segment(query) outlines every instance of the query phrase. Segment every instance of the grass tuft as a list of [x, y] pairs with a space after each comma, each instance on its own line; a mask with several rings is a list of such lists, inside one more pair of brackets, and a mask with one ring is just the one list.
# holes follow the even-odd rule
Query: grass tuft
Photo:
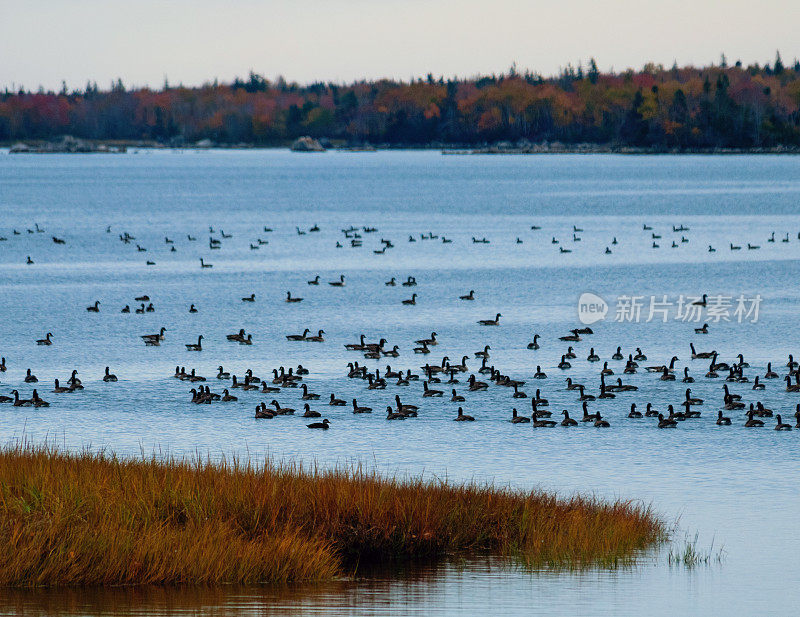
[[442, 558], [481, 552], [517, 557], [528, 566], [615, 565], [666, 539], [665, 526], [649, 508], [627, 501], [607, 502], [583, 497], [563, 499], [541, 492], [522, 492], [475, 484], [451, 485], [417, 479], [399, 482], [356, 467], [330, 470], [267, 461], [262, 468], [232, 460], [121, 459], [104, 452], [65, 453], [51, 447], [22, 444], [0, 449], [0, 586], [252, 583], [327, 580], [391, 560]]

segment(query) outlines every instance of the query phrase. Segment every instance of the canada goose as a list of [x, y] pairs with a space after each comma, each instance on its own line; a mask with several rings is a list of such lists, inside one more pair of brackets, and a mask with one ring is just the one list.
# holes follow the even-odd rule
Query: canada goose
[[306, 340], [306, 337], [310, 331], [307, 327], [302, 334], [298, 334], [286, 335], [286, 339], [290, 341], [302, 341]]
[[416, 293], [412, 293], [412, 297], [410, 299], [406, 299], [402, 300], [402, 304], [405, 305], [416, 305], [416, 299], [417, 295]]
[[309, 429], [320, 429], [327, 430], [329, 427], [329, 421], [326, 417], [322, 422], [317, 422], [306, 425]]
[[764, 379], [774, 379], [779, 377], [779, 375], [771, 369], [771, 363], [767, 363], [767, 370], [765, 376], [764, 374]]
[[415, 277], [409, 275], [406, 281], [402, 283], [402, 286], [410, 287], [411, 286], [416, 286], [417, 284]]
[[30, 368], [29, 367], [26, 371], [26, 375], [24, 379], [25, 384], [26, 383], [36, 383], [38, 382], [38, 378], [34, 375], [32, 373]]
[[519, 390], [517, 384], [514, 384], [513, 389], [514, 387], [514, 393], [511, 398], [527, 398], [527, 396], [525, 392]]
[[40, 339], [36, 341], [37, 345], [52, 345], [52, 333], [48, 332], [45, 338], [44, 339]]
[[344, 287], [345, 285], [345, 277], [342, 273], [338, 281], [330, 281], [327, 283], [331, 286], [338, 287]]
[[433, 346], [438, 344], [437, 337], [437, 332], [432, 332], [429, 338], [424, 338], [414, 341], [416, 344], [429, 346]]
[[460, 301], [461, 300], [470, 301], [474, 300], [474, 290], [470, 290], [468, 294], [459, 296]]
[[701, 328], [695, 328], [694, 331], [697, 334], [708, 334], [708, 324], [706, 323], [705, 322]]
[[304, 299], [303, 298], [297, 297], [292, 297], [290, 291], [287, 291], [287, 296], [285, 300], [288, 303], [295, 303], [300, 302]]
[[310, 285], [319, 285], [320, 276], [318, 275], [316, 275], [314, 279], [307, 281], [307, 284]]
[[608, 375], [612, 375], [614, 374], [613, 370], [608, 367], [608, 363], [609, 362], [605, 361], [603, 367], [603, 368], [600, 372], [601, 376]]
[[509, 421], [514, 424], [525, 423], [530, 423], [530, 418], [518, 415], [516, 408], [512, 408], [512, 417]]
[[367, 413], [371, 413], [372, 408], [364, 406], [359, 406], [356, 399], [353, 399], [353, 414]]
[[145, 311], [149, 313], [150, 312], [156, 312], [152, 303], [149, 303], [146, 308]]
[[691, 303], [692, 305], [697, 306], [707, 306], [708, 301], [707, 298], [707, 294], [704, 293], [702, 296], [702, 299], [695, 300], [695, 301]]
[[201, 342], [203, 338], [203, 335], [199, 335], [198, 340], [196, 344], [185, 344], [187, 350], [192, 351], [202, 351], [202, 347]]
[[203, 258], [201, 256], [200, 260], [200, 264], [202, 269], [208, 268], [212, 268], [213, 266], [213, 264], [207, 263], [205, 263]]
[[676, 428], [678, 424], [676, 420], [663, 417], [663, 414], [659, 413], [658, 416], [658, 429], [669, 428]]
[[489, 351], [492, 348], [488, 345], [485, 345], [484, 349], [483, 351], [475, 352], [474, 356], [480, 358], [487, 358], [487, 360], [490, 356]]
[[691, 396], [691, 389], [687, 388], [685, 392], [685, 401], [690, 403], [692, 405], [703, 405], [703, 399], [697, 398]]
[[130, 306], [126, 304], [121, 310], [120, 312], [125, 314], [129, 314], [131, 311]]
[[744, 425], [744, 426], [749, 428], [752, 427], [764, 427], [764, 422], [760, 420], [754, 418], [754, 413], [751, 409], [746, 414], [748, 418]]
[[415, 354], [427, 354], [431, 352], [431, 350], [427, 347], [427, 343], [423, 343], [422, 345], [418, 347], [414, 347], [413, 350]]
[[220, 400], [224, 402], [234, 402], [238, 400], [238, 397], [229, 394], [229, 393], [228, 389], [224, 389], [221, 397]]
[[670, 364], [667, 366], [663, 365], [646, 367], [646, 372], [651, 372], [664, 373], [665, 371], [670, 372], [674, 370], [674, 363], [679, 359], [675, 356], [673, 356], [670, 361]]
[[800, 428], [800, 404], [797, 404], [795, 413], [794, 414], [795, 419], [796, 417], [796, 422], [795, 426], [796, 428]]
[[218, 370], [217, 379], [225, 380], [230, 378], [230, 373], [226, 372], [223, 371], [223, 366], [219, 365]]
[[641, 349], [637, 347], [636, 350], [636, 354], [633, 358], [633, 360], [638, 361], [645, 361], [647, 360], [647, 356], [643, 353]]
[[117, 382], [118, 380], [119, 379], [115, 375], [110, 373], [110, 367], [106, 366], [105, 369], [105, 373], [103, 377], [103, 381], [106, 382]]
[[717, 425], [722, 426], [731, 425], [731, 420], [729, 417], [725, 417], [724, 418], [723, 413], [720, 409], [720, 411], [718, 411], [718, 416], [716, 422]]
[[630, 411], [628, 415], [629, 418], [642, 418], [644, 415], [640, 412], [636, 410], [636, 404], [632, 402]]
[[423, 387], [424, 389], [422, 397], [442, 397], [443, 392], [439, 390], [428, 389], [428, 381], [423, 381]]
[[571, 378], [567, 377], [569, 378], [566, 378], [566, 385], [567, 383], [566, 389], [569, 390], [579, 390], [583, 388], [583, 384], [577, 383], [578, 382], [573, 382]]
[[703, 352], [697, 353], [693, 343], [690, 343], [691, 355], [692, 359], [707, 359], [712, 358], [716, 355], [716, 351]]
[[792, 428], [790, 424], [782, 422], [781, 414], [777, 414], [776, 417], [777, 423], [774, 430], [779, 431], [790, 431]]
[[255, 302], [255, 294], [253, 293], [251, 293], [251, 295], [247, 297], [243, 297], [241, 298], [242, 302]]
[[402, 420], [406, 419], [406, 415], [401, 412], [394, 412], [392, 407], [387, 406], [387, 420]]
[[752, 388], [754, 390], [764, 390], [765, 388], [765, 384], [759, 382], [759, 377], [755, 376]]
[[459, 406], [458, 410], [458, 414], [456, 418], [453, 420], [458, 421], [475, 421], [474, 417], [469, 415], [465, 415], [463, 412], [463, 408]]
[[276, 415], [292, 415], [296, 412], [293, 408], [281, 407], [277, 401], [273, 399], [270, 404], [274, 406], [276, 411], [275, 410]]
[[100, 301], [95, 301], [94, 305], [88, 307], [85, 309], [89, 312], [99, 313], [99, 309]]
[[60, 380], [56, 379], [54, 381], [54, 388], [52, 392], [55, 393], [66, 393], [74, 391], [70, 387], [60, 386], [59, 381]]
[[588, 413], [588, 406], [585, 401], [582, 406], [583, 416], [581, 422], [593, 422], [600, 418], [599, 413], [591, 414]]
[[594, 422], [594, 426], [600, 428], [605, 428], [610, 427], [610, 426], [609, 422], [608, 422], [602, 418], [599, 412], [597, 412], [595, 421]]
[[484, 326], [499, 326], [499, 320], [502, 315], [499, 313], [497, 313], [495, 319], [491, 319], [479, 320], [477, 323]]
[[535, 379], [546, 379], [547, 377], [545, 373], [541, 370], [541, 366], [537, 364], [537, 368], [535, 373], [533, 377]]
[[764, 407], [762, 403], [759, 400], [756, 405], [755, 413], [760, 417], [773, 417], [773, 411]]
[[737, 355], [738, 360], [739, 358], [739, 363], [736, 365], [742, 368], [746, 368], [750, 366], [750, 364], [744, 361], [743, 354], [741, 354], [741, 353]]
[[789, 392], [796, 392], [800, 391], [800, 385], [791, 383], [791, 378], [788, 374], [784, 379], [786, 382], [786, 391]]
[[34, 407], [49, 407], [49, 403], [46, 401], [40, 398], [36, 389], [33, 389], [32, 396], [31, 400]]
[[346, 405], [346, 401], [339, 399], [336, 398], [332, 392], [331, 394], [329, 404], [329, 406], [344, 406]]
[[583, 385], [580, 385], [578, 389], [579, 389], [580, 393], [578, 400], [581, 401], [592, 401], [596, 400], [596, 396], [589, 394], [585, 394], [585, 389]]
[[564, 355], [562, 355], [560, 361], [557, 366], [560, 369], [565, 370], [571, 368], [571, 364], [567, 361]]
[[600, 356], [596, 354], [593, 347], [591, 349], [590, 347], [590, 352], [587, 358], [587, 361], [591, 362], [595, 362], [600, 360]]
[[451, 402], [465, 402], [465, 398], [462, 396], [457, 394], [456, 390], [452, 388], [452, 393]]
[[309, 392], [306, 384], [302, 384], [303, 395], [301, 396], [301, 400], [317, 400], [321, 397], [317, 394]]
[[477, 381], [474, 375], [470, 375], [468, 382], [469, 382], [469, 391], [480, 391], [488, 389], [488, 383], [481, 381]]
[[538, 340], [540, 337], [540, 335], [535, 333], [532, 342], [528, 343], [527, 348], [528, 349], [534, 350], [538, 350], [540, 347]]
[[304, 412], [301, 417], [308, 418], [316, 418], [321, 417], [321, 413], [310, 409], [309, 403], [304, 403]]
[[146, 310], [145, 311], [146, 308], [144, 303], [141, 303], [140, 307], [136, 309], [135, 310], [135, 314], [145, 314]]
[[161, 327], [158, 334], [153, 334], [141, 335], [141, 337], [145, 343], [146, 346], [160, 346], [160, 341], [164, 340], [164, 334], [167, 328]]
[[29, 399], [19, 399], [19, 392], [15, 389], [10, 392], [14, 395], [13, 406], [16, 407], [27, 407], [33, 405], [33, 401]]
[[325, 334], [324, 330], [320, 329], [317, 335], [308, 336], [304, 337], [307, 342], [324, 342], [325, 339], [324, 339], [323, 335]]
[[574, 330], [573, 330], [571, 335], [567, 335], [559, 337], [559, 340], [567, 342], [577, 342], [581, 341], [581, 339], [578, 333]]
[[6, 367], [6, 362], [5, 357], [1, 357], [3, 358], [0, 358], [0, 372], [6, 372], [7, 368]]

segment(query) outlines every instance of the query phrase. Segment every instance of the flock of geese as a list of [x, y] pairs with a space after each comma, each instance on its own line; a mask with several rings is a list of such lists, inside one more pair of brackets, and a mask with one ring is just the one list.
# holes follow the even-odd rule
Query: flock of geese
[[[733, 425], [732, 412], [740, 413], [742, 426], [749, 428], [764, 427], [767, 418], [774, 418], [774, 430], [789, 431], [793, 427], [782, 418], [794, 414], [796, 428], [800, 428], [800, 404], [782, 414], [765, 407], [760, 400], [745, 402], [742, 395], [731, 392], [727, 384], [749, 384], [754, 392], [763, 391], [772, 380], [783, 380], [787, 394], [800, 394], [800, 371], [792, 356], [778, 363], [784, 374], [773, 371], [771, 362], [762, 376], [752, 372], [742, 353], [725, 363], [716, 350], [698, 352], [693, 341], [689, 350], [692, 362], [699, 361], [707, 367], [697, 379], [723, 381], [719, 400], [705, 401], [693, 395], [690, 384], [696, 382], [687, 365], [680, 371], [675, 355], [662, 364], [646, 365], [647, 358], [640, 348], [626, 354], [620, 346], [605, 360], [592, 347], [579, 359], [576, 345], [594, 334], [590, 327], [577, 328], [547, 343], [563, 346], [556, 369], [563, 374], [563, 381], [547, 375], [539, 364], [530, 376], [510, 376], [491, 362], [491, 343], [454, 361], [445, 355], [433, 363], [428, 357], [441, 342], [436, 332], [414, 341], [406, 348], [426, 362], [417, 366], [394, 370], [391, 365], [370, 368], [356, 360], [348, 362], [343, 377], [362, 383], [365, 392], [390, 390], [383, 406], [387, 420], [398, 421], [416, 417], [432, 410], [434, 403], [427, 399], [440, 399], [459, 404], [455, 422], [473, 422], [476, 416], [465, 413], [469, 398], [489, 389], [506, 392], [509, 399], [528, 406], [530, 411], [520, 412], [513, 406], [507, 419], [514, 424], [529, 424], [536, 428], [588, 426], [607, 429], [612, 423], [592, 405], [598, 400], [632, 397], [639, 387], [623, 381], [623, 376], [643, 372], [662, 382], [681, 382], [681, 399], [660, 410], [651, 402], [624, 402], [627, 419], [653, 418], [653, 425], [663, 430], [701, 417], [700, 407], [714, 407], [713, 419], [719, 427]], [[191, 402], [197, 405], [238, 401], [240, 397], [250, 396], [257, 420], [293, 415], [316, 419], [308, 428], [327, 430], [332, 424], [316, 406], [351, 409], [353, 414], [370, 414], [373, 408], [338, 396], [335, 392], [315, 393], [304, 379], [310, 374], [307, 368], [277, 366], [261, 377], [249, 368], [240, 376], [226, 372], [221, 364], [215, 377], [222, 390], [214, 393], [206, 377], [178, 365], [171, 377], [192, 383]], [[361, 354], [365, 362], [401, 358], [401, 345], [391, 345], [384, 336], [371, 343], [363, 333], [357, 341], [343, 345], [348, 353]], [[556, 390], [573, 393], [578, 411], [551, 411], [544, 385], [554, 383]], [[17, 388], [0, 397], [0, 402], [17, 407], [49, 407], [34, 387], [30, 398], [23, 398]], [[336, 246], [360, 247], [364, 235], [377, 233], [377, 228], [342, 228], [343, 239]], [[305, 328], [303, 332], [285, 334], [286, 341], [301, 343], [326, 343], [325, 330]], [[85, 388], [74, 369], [63, 383], [54, 378], [53, 394], [70, 394]], [[140, 295], [120, 309], [121, 313], [146, 314], [156, 310], [148, 295]], [[567, 375], [575, 362], [584, 360], [592, 368], [592, 383], [579, 383]], [[307, 281], [308, 288], [323, 286], [346, 288], [347, 277], [343, 274], [324, 282], [318, 274]], [[160, 347], [166, 339], [167, 327], [161, 327], [158, 332], [140, 336], [145, 347]], [[218, 250], [232, 235], [209, 228], [208, 250]], [[226, 342], [253, 346], [253, 334], [241, 329], [226, 335]], [[416, 288], [418, 280], [413, 276], [386, 279], [385, 287]], [[673, 249], [687, 243], [688, 226], [673, 226]], [[408, 237], [409, 242], [438, 241], [448, 243], [453, 240], [430, 232]], [[500, 327], [502, 314], [498, 312], [492, 317], [476, 320], [476, 328]], [[148, 252], [129, 232], [122, 232], [118, 238], [123, 244], [135, 246], [137, 252]], [[186, 351], [203, 352], [203, 334], [184, 344]], [[537, 333], [525, 346], [534, 353], [542, 347], [544, 339]], [[57, 338], [50, 332], [34, 342], [41, 346], [52, 346]], [[286, 406], [277, 399], [291, 395], [303, 409]], [[101, 313], [102, 301], [96, 300], [84, 309], [91, 314]], [[456, 296], [459, 302], [475, 301], [475, 289]], [[298, 236], [318, 233], [321, 229], [316, 225], [308, 229], [295, 228]], [[412, 291], [401, 303], [410, 306], [417, 304], [418, 292]], [[378, 254], [396, 247], [391, 240], [381, 239]], [[300, 303], [304, 298], [287, 290], [285, 303]], [[651, 233], [654, 249], [662, 237], [645, 224], [642, 231]], [[571, 242], [580, 242], [583, 229], [573, 226]], [[117, 378], [107, 366], [101, 381], [116, 382]], [[270, 243], [261, 237], [249, 245], [252, 251]], [[23, 381], [27, 384], [39, 383], [29, 367]], [[531, 379], [540, 386], [530, 395], [523, 389]], [[242, 303], [256, 303], [255, 292], [240, 298]], [[176, 252], [175, 239], [163, 238], [171, 253]], [[696, 335], [708, 335], [708, 324], [694, 330]], [[489, 244], [489, 239], [472, 237], [473, 244]], [[213, 268], [213, 264], [200, 257], [201, 269]], [[46, 233], [37, 223], [28, 233]], [[52, 236], [55, 244], [67, 244], [67, 239]], [[0, 373], [7, 372], [6, 359], [1, 358]], [[188, 313], [198, 313], [197, 303], [188, 306]], [[428, 403], [416, 405], [407, 401], [419, 398]], [[197, 242], [197, 238], [188, 233], [186, 242]], [[255, 399], [267, 393], [270, 402]], [[606, 251], [619, 243], [614, 237]], [[757, 250], [760, 246], [748, 244], [748, 249]], [[767, 242], [776, 242], [774, 232]], [[779, 241], [789, 242], [789, 233]], [[561, 244], [554, 236], [551, 244]], [[264, 227], [264, 234], [274, 231]], [[572, 251], [561, 246], [561, 252]]]

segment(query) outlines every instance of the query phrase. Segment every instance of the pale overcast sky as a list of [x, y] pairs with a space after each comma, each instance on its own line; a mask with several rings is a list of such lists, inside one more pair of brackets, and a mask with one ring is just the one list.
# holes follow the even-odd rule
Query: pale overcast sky
[[126, 84], [161, 86], [166, 75], [172, 83], [197, 84], [217, 78], [225, 82], [254, 70], [271, 78], [279, 75], [303, 83], [318, 80], [346, 81], [384, 76], [404, 79], [429, 73], [461, 76], [504, 71], [513, 63], [549, 76], [567, 64], [595, 56], [601, 69], [639, 67], [649, 60], [671, 66], [672, 62], [702, 64], [717, 62], [724, 51], [730, 61], [772, 61], [778, 48], [787, 62], [800, 55], [800, 0], [568, 0], [554, 1], [490, 0], [149, 0], [0, 0], [0, 86], [59, 88], [63, 78], [70, 88], [83, 86], [89, 78], [105, 89], [113, 78], [121, 77]]

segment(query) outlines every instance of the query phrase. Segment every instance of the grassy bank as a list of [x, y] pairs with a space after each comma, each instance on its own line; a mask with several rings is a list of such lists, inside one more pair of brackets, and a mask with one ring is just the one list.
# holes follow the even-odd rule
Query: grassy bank
[[626, 502], [607, 503], [585, 498], [560, 499], [540, 492], [524, 493], [475, 485], [453, 486], [416, 480], [401, 482], [358, 470], [308, 471], [293, 465], [267, 464], [262, 470], [232, 462], [125, 460], [102, 454], [64, 454], [52, 449], [21, 446], [0, 450], [0, 586], [157, 584], [170, 583], [240, 583], [323, 580], [360, 571], [379, 560], [402, 558], [430, 558], [480, 551], [519, 557], [529, 564], [579, 565], [627, 558], [665, 538], [665, 526], [646, 508]]

